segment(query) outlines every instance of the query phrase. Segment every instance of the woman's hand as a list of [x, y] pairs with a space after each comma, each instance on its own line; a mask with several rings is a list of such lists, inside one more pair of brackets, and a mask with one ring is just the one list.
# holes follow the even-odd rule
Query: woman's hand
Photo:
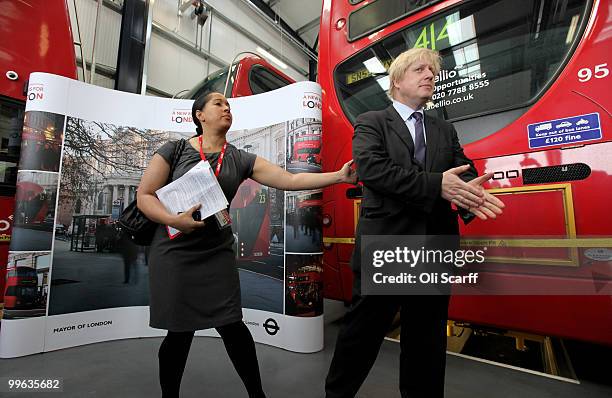
[[346, 162], [341, 169], [337, 171], [339, 178], [339, 182], [341, 183], [356, 184], [358, 179], [357, 174], [355, 169], [351, 168], [352, 164], [353, 164], [354, 160], [349, 160], [351, 161]]
[[195, 221], [192, 214], [202, 206], [199, 203], [188, 210], [180, 214], [175, 216], [172, 221], [169, 225], [172, 227], [177, 229], [183, 233], [188, 234], [192, 232], [196, 229], [203, 227], [206, 223], [203, 221]]
[[357, 180], [356, 170], [350, 169], [353, 161], [349, 161], [338, 171], [323, 173], [303, 173], [293, 174], [274, 164], [258, 156], [255, 162], [251, 178], [259, 183], [273, 188], [292, 191], [318, 189], [339, 183], [343, 183], [356, 184]]

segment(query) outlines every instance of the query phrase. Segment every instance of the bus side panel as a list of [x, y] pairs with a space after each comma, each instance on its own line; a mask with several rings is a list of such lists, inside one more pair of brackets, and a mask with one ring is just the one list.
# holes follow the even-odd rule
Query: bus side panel
[[0, 94], [19, 100], [25, 100], [24, 88], [31, 72], [48, 72], [76, 79], [77, 75], [75, 53], [67, 5], [65, 0], [49, 0], [42, 2], [35, 0], [0, 0], [0, 8], [2, 12], [3, 31], [10, 32], [8, 36], [4, 33], [3, 39], [0, 43], [0, 53], [4, 53], [0, 60], [3, 72], [10, 71], [16, 72], [19, 77], [15, 82], [3, 77], [0, 81]]
[[[543, 148], [530, 148], [529, 143], [527, 126], [531, 124], [598, 112], [602, 136], [600, 140], [582, 142], [588, 145], [599, 142], [612, 141], [612, 118], [610, 112], [612, 100], [609, 89], [612, 80], [610, 56], [612, 52], [612, 39], [607, 32], [610, 28], [610, 10], [599, 1], [599, 7], [593, 8], [589, 24], [579, 44], [560, 74], [540, 99], [523, 115], [506, 127], [482, 140], [464, 146], [466, 154], [473, 159], [498, 157], [510, 153], [538, 152]], [[550, 151], [562, 147], [563, 145], [545, 147]]]
[[[522, 169], [580, 163], [588, 165], [592, 172], [586, 179], [559, 183], [570, 185], [574, 213], [566, 215], [566, 208], [551, 211], [548, 201], [530, 201], [532, 210], [539, 214], [536, 218], [525, 216], [510, 217], [514, 235], [533, 235], [537, 225], [550, 226], [561, 220], [574, 229], [577, 238], [611, 237], [612, 215], [607, 207], [612, 200], [612, 163], [609, 158], [612, 136], [612, 119], [609, 114], [611, 98], [608, 87], [612, 77], [604, 71], [610, 67], [608, 54], [612, 51], [612, 40], [606, 33], [610, 10], [599, 2], [599, 8], [594, 8], [587, 29], [578, 47], [560, 75], [545, 94], [522, 116], [510, 125], [485, 139], [465, 146], [466, 153], [474, 159], [480, 159], [476, 163], [480, 172], [506, 172], [517, 169], [516, 178], [505, 178], [487, 183], [487, 188], [513, 189], [513, 194], [525, 194], [528, 189], [545, 188], [547, 184], [522, 185]], [[456, 296], [452, 298], [448, 316], [453, 319], [568, 338], [576, 338], [608, 345], [612, 344], [612, 298], [607, 295], [579, 296], [492, 296], [482, 297]], [[586, 142], [575, 147], [559, 150], [560, 146], [543, 148], [528, 148], [527, 129], [528, 124], [598, 112], [602, 134], [601, 140]], [[578, 250], [577, 268], [559, 267], [553, 271], [546, 269], [546, 274], [571, 275], [562, 283], [579, 284], [588, 281], [592, 284], [593, 272], [610, 277], [610, 262], [594, 262], [585, 257], [583, 248]], [[503, 235], [511, 226], [491, 223], [484, 228], [477, 222], [461, 230], [464, 235]], [[513, 270], [511, 266], [495, 264], [497, 271]], [[563, 228], [562, 237], [571, 237], [570, 231]], [[507, 152], [524, 153], [520, 155], [502, 156]], [[532, 264], [534, 272], [543, 265]]]

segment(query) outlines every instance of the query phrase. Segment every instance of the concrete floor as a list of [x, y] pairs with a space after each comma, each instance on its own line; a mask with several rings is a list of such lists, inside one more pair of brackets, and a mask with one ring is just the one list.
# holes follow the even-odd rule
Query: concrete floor
[[[10, 377], [35, 378], [64, 378], [63, 393], [0, 393], [0, 396], [33, 397], [57, 396], [68, 397], [160, 397], [157, 376], [157, 352], [161, 338], [146, 338], [99, 343], [20, 358], [0, 361], [0, 380]], [[582, 381], [579, 385], [449, 355], [447, 361], [446, 398], [515, 398], [612, 397], [612, 386]], [[257, 349], [264, 387], [269, 398], [323, 397], [323, 384], [331, 358], [339, 326], [339, 318], [344, 310], [342, 303], [326, 302], [325, 350], [312, 354], [296, 354], [276, 348], [258, 344]], [[246, 397], [246, 393], [227, 356], [220, 339], [202, 337], [194, 339], [182, 385], [181, 397]], [[359, 393], [360, 398], [397, 398], [399, 344], [385, 340], [373, 369]]]

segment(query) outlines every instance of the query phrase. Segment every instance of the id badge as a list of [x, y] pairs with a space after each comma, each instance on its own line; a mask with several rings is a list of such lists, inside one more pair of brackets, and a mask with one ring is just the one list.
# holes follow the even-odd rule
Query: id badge
[[214, 214], [218, 227], [221, 229], [231, 226], [232, 221], [228, 211], [226, 210], [228, 209], [224, 209]]
[[174, 239], [175, 238], [182, 234], [179, 230], [169, 226], [166, 226], [167, 232], [170, 239]]

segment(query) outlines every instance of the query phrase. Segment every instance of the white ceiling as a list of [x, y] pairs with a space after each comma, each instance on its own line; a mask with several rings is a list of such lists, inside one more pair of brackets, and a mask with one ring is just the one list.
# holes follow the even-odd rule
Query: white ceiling
[[278, 15], [312, 47], [314, 47], [316, 39], [318, 35], [319, 27], [319, 21], [321, 14], [322, 4], [322, 0], [264, 0]]

